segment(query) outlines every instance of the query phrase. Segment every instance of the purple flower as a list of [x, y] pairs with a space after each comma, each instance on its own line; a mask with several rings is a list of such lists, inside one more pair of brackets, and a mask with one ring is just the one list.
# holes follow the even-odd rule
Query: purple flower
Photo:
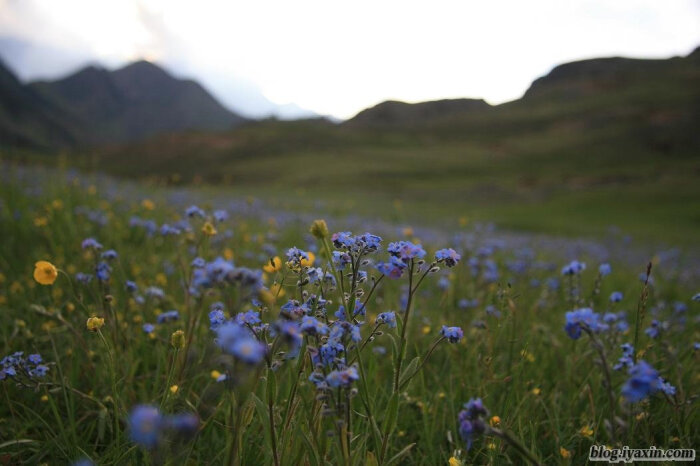
[[586, 264], [575, 260], [568, 264], [563, 267], [561, 271], [562, 275], [577, 275], [581, 273], [586, 268]]
[[343, 370], [338, 370], [330, 372], [326, 377], [326, 382], [329, 386], [334, 388], [341, 387], [348, 387], [355, 381], [359, 380], [359, 376], [356, 368], [353, 366]]
[[386, 324], [390, 328], [396, 328], [397, 324], [396, 323], [396, 317], [395, 312], [391, 311], [386, 311], [388, 312], [383, 312], [377, 315], [375, 323], [378, 325], [382, 324]]
[[190, 218], [198, 217], [200, 218], [204, 218], [206, 214], [205, 214], [204, 210], [203, 210], [195, 205], [192, 205], [186, 209], [186, 216]]
[[426, 253], [420, 244], [416, 244], [406, 241], [401, 241], [399, 242], [390, 243], [387, 250], [392, 256], [397, 258], [406, 264], [408, 264], [413, 259], [422, 259]]
[[102, 249], [103, 246], [93, 238], [88, 238], [84, 240], [83, 240], [81, 244], [82, 249], [89, 249], [98, 250]]
[[590, 308], [582, 308], [566, 313], [566, 323], [564, 328], [569, 337], [575, 340], [580, 338], [583, 325], [594, 332], [599, 332], [608, 328], [607, 324], [601, 323], [600, 320], [600, 315], [596, 313]]
[[456, 343], [460, 341], [463, 337], [463, 330], [459, 327], [448, 327], [443, 325], [441, 329], [440, 334], [445, 338], [447, 338], [450, 343]]
[[157, 322], [158, 324], [162, 324], [167, 322], [171, 322], [179, 320], [179, 312], [176, 310], [172, 310], [161, 313], [157, 317]]
[[149, 405], [138, 405], [131, 411], [128, 422], [131, 440], [147, 449], [152, 449], [157, 446], [160, 436], [161, 430], [163, 423], [163, 417], [157, 407]]
[[440, 262], [444, 262], [447, 267], [453, 267], [461, 260], [461, 255], [454, 250], [450, 248], [446, 249], [442, 249], [437, 251], [435, 255], [436, 259]]
[[327, 335], [329, 331], [327, 325], [315, 318], [310, 316], [303, 316], [301, 321], [300, 328], [301, 332], [306, 334], [314, 336]]
[[630, 367], [628, 371], [629, 378], [623, 386], [621, 390], [622, 395], [629, 403], [635, 403], [640, 401], [652, 394], [661, 389], [659, 381], [659, 373], [643, 360], [639, 360], [636, 364]]

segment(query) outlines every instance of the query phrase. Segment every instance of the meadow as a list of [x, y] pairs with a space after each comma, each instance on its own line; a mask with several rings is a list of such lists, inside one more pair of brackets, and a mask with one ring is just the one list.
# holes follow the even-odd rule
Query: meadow
[[616, 263], [608, 253], [571, 246], [512, 242], [455, 215], [450, 231], [411, 229], [400, 223], [380, 224], [329, 216], [324, 221], [283, 211], [240, 197], [224, 197], [204, 188], [156, 188], [68, 170], [29, 168], [5, 164], [0, 192], [0, 302], [2, 352], [0, 366], [0, 464], [264, 464], [285, 465], [586, 464], [590, 445], [672, 448], [692, 448], [699, 444], [697, 311], [700, 306], [696, 273], [682, 258], [662, 254]]

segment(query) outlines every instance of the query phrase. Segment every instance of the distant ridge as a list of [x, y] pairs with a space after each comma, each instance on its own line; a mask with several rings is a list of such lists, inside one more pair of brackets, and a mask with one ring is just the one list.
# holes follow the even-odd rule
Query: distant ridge
[[22, 147], [30, 147], [43, 149], [51, 147], [64, 147], [73, 145], [77, 143], [76, 135], [72, 127], [76, 122], [67, 119], [61, 110], [44, 99], [32, 89], [22, 85], [12, 72], [0, 61], [0, 142], [3, 146]]
[[347, 122], [346, 124], [362, 126], [397, 126], [418, 124], [456, 114], [462, 114], [470, 112], [478, 112], [490, 108], [490, 105], [481, 99], [464, 99], [448, 99], [423, 102], [412, 104], [399, 101], [385, 101], [373, 107], [363, 110]]
[[139, 61], [112, 72], [92, 65], [60, 80], [31, 83], [29, 87], [67, 114], [89, 126], [90, 131], [80, 139], [89, 144], [128, 142], [146, 138], [161, 133], [189, 130], [226, 130], [243, 123], [246, 119], [226, 109], [196, 82], [174, 78], [157, 65], [144, 61]]

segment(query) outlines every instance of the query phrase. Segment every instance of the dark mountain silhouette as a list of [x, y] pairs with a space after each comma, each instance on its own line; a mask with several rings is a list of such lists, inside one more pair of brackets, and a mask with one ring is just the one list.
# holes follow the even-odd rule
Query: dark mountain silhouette
[[91, 66], [58, 81], [33, 83], [28, 86], [70, 116], [84, 123], [89, 129], [89, 135], [82, 141], [91, 144], [125, 142], [143, 139], [156, 134], [186, 130], [223, 130], [232, 128], [246, 121], [243, 117], [229, 111], [216, 101], [207, 91], [194, 81], [176, 79], [159, 67], [149, 62], [140, 61], [114, 71]]
[[45, 149], [51, 147], [64, 147], [73, 145], [77, 143], [77, 138], [73, 126], [76, 122], [66, 118], [62, 110], [44, 99], [32, 89], [22, 85], [11, 71], [0, 61], [0, 143], [4, 146], [20, 146]]
[[410, 126], [452, 115], [481, 111], [490, 108], [490, 105], [481, 99], [468, 99], [450, 99], [422, 102], [413, 104], [397, 101], [385, 101], [373, 107], [363, 110], [347, 122], [346, 124], [362, 126]]

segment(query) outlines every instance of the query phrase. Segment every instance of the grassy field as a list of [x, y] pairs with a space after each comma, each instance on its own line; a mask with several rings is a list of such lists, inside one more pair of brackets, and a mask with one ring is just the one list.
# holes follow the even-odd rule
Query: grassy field
[[[639, 176], [655, 180], [646, 187], [606, 185], [579, 195], [575, 189], [540, 202], [537, 196], [559, 173], [545, 163], [531, 168], [536, 188], [509, 183], [502, 202], [491, 196], [470, 208], [469, 197], [493, 180], [514, 179], [515, 173], [474, 156], [470, 172], [481, 181], [462, 186], [450, 163], [461, 149], [435, 154], [436, 172], [425, 177], [409, 153], [389, 147], [376, 159], [370, 150], [348, 159], [337, 152], [340, 168], [332, 164], [315, 180], [314, 156], [296, 158], [297, 168], [278, 159], [251, 157], [235, 188], [164, 189], [57, 171], [7, 168], [0, 189], [0, 340], [5, 358], [1, 364], [0, 461], [4, 464], [65, 464], [82, 459], [99, 464], [424, 464], [586, 464], [590, 445], [673, 448], [699, 446], [697, 396], [697, 289], [688, 289], [676, 278], [684, 272], [670, 263], [655, 261], [647, 285], [643, 267], [612, 263], [610, 274], [596, 257], [576, 257], [588, 265], [584, 270], [548, 253], [471, 235], [470, 223], [440, 244], [410, 232], [377, 231], [383, 238], [377, 251], [374, 237], [336, 238], [272, 211], [226, 206], [226, 219], [211, 202], [189, 210], [192, 200], [248, 191], [272, 199], [283, 195], [304, 211], [321, 202], [329, 211], [386, 212], [388, 220], [422, 219], [458, 223], [462, 215], [500, 219], [507, 226], [576, 234], [593, 233], [609, 222], [671, 240], [687, 241], [697, 225], [697, 189], [692, 183], [692, 160], [675, 166], [671, 182], [641, 159]], [[360, 190], [352, 185], [371, 162], [374, 174]], [[436, 251], [451, 247], [462, 257], [453, 265]], [[582, 162], [569, 184], [597, 170]], [[631, 343], [635, 349], [624, 360], [622, 343]], [[661, 225], [669, 221], [675, 233], [665, 236]], [[395, 249], [392, 241], [416, 242]], [[614, 291], [622, 292], [621, 302], [610, 298]], [[331, 250], [342, 254], [329, 262]]]

